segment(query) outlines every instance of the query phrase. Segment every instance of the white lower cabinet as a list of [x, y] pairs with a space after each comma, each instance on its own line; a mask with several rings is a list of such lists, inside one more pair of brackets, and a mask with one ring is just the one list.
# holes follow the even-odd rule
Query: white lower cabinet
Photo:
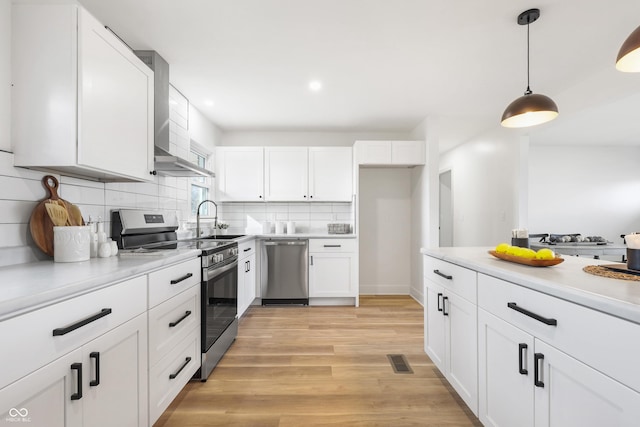
[[637, 354], [635, 342], [623, 342], [615, 333], [624, 333], [625, 340], [637, 338], [640, 326], [505, 281], [481, 274], [478, 280], [478, 303], [479, 418], [484, 425], [496, 427], [545, 427], [560, 426], [564, 427], [637, 426], [640, 419], [640, 393], [634, 389], [638, 372], [637, 363], [625, 363], [626, 355], [618, 352]]
[[199, 259], [192, 259], [149, 273], [149, 301], [150, 309], [148, 313], [149, 335], [149, 356], [148, 360], [149, 378], [149, 394], [148, 405], [150, 425], [154, 423], [201, 366], [200, 336], [201, 316], [201, 308], [200, 263]]
[[83, 347], [83, 399], [84, 403], [83, 426], [143, 426], [147, 424], [147, 328], [146, 315], [143, 314], [91, 342]]
[[[425, 351], [471, 410], [476, 414], [478, 409], [477, 376], [477, 308], [475, 304], [461, 297], [449, 288], [425, 279]], [[467, 285], [475, 288], [475, 281]], [[453, 273], [452, 278], [458, 276]]]
[[478, 345], [479, 385], [479, 417], [484, 426], [499, 427], [507, 427], [511, 426], [528, 427], [534, 427], [534, 387], [532, 378], [534, 374], [533, 365], [534, 341], [532, 336], [479, 308], [478, 313]]
[[149, 415], [151, 424], [155, 423], [165, 410], [195, 373], [200, 367], [200, 338], [196, 330], [192, 330], [156, 364], [150, 367], [149, 376]]
[[255, 239], [238, 244], [238, 250], [239, 257], [238, 264], [238, 294], [237, 298], [238, 302], [237, 315], [239, 319], [253, 302], [256, 297], [256, 240]]
[[610, 426], [631, 427], [640, 425], [640, 394], [536, 338], [534, 358], [537, 362], [538, 377], [534, 368], [535, 394], [534, 404], [535, 410], [535, 427], [561, 426], [566, 427], [593, 427]]
[[309, 298], [357, 298], [358, 294], [357, 277], [357, 256], [356, 243], [354, 239], [310, 239], [309, 244]]
[[480, 420], [485, 426], [500, 427], [518, 426], [543, 427], [636, 426], [640, 417], [640, 394], [514, 326], [480, 309], [479, 314], [479, 350]]
[[3, 412], [0, 416], [0, 425], [23, 425], [50, 427], [83, 427], [82, 418], [83, 401], [72, 399], [78, 390], [77, 369], [74, 364], [82, 361], [82, 351], [78, 349], [61, 357], [14, 383], [0, 390], [0, 406]]
[[[147, 393], [147, 324], [144, 312], [146, 280], [143, 276], [3, 322], [3, 327], [23, 324], [21, 330], [31, 334], [28, 339], [37, 339], [42, 334], [47, 335], [47, 340], [40, 340], [40, 348], [44, 354], [50, 354], [49, 349], [58, 348], [61, 352], [49, 362], [0, 390], [0, 425], [15, 425], [14, 418], [24, 418], [33, 426], [146, 426], [148, 422]], [[33, 359], [20, 347], [15, 352], [22, 360], [16, 370], [34, 365]], [[58, 324], [59, 319], [51, 319], [46, 315], [65, 312], [67, 319], [73, 319], [70, 323]], [[89, 316], [75, 314], [69, 310], [93, 313]], [[134, 296], [135, 303], [128, 296]], [[41, 323], [33, 324], [34, 320]]]
[[31, 426], [56, 427], [145, 427], [153, 424], [193, 375], [200, 368], [200, 260], [191, 259], [57, 303], [0, 322], [0, 335], [8, 342], [2, 353], [2, 368], [0, 372], [0, 426], [22, 423]]

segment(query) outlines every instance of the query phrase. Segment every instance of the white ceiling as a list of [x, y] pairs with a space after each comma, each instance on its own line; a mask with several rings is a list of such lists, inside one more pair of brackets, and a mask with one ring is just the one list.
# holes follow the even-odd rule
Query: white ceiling
[[[412, 131], [426, 116], [438, 116], [441, 151], [497, 126], [504, 108], [526, 89], [526, 27], [516, 25], [517, 14], [533, 6], [541, 9], [541, 19], [531, 25], [531, 89], [554, 98], [561, 114], [554, 122], [524, 131], [530, 134], [534, 143], [595, 143], [636, 144], [640, 133], [640, 74], [623, 74], [613, 68], [618, 49], [628, 34], [640, 24], [640, 0], [539, 0], [534, 3], [517, 0], [113, 0], [79, 0], [91, 13], [121, 36], [132, 48], [157, 50], [171, 65], [171, 82], [188, 97], [191, 103], [224, 130]], [[322, 80], [323, 90], [314, 94], [307, 89], [310, 79]], [[216, 104], [212, 107], [205, 104], [208, 99]]]

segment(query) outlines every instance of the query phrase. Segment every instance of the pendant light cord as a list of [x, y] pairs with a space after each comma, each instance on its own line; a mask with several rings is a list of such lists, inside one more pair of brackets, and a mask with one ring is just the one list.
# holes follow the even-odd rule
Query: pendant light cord
[[529, 95], [533, 92], [530, 89], [530, 38], [529, 34], [530, 26], [529, 17], [527, 20], [527, 74], [527, 88], [525, 92], [525, 95]]

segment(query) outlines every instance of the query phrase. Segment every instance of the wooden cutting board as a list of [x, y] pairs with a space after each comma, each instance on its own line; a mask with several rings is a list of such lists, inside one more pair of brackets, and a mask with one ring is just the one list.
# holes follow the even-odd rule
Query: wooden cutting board
[[44, 186], [48, 191], [48, 197], [39, 202], [32, 212], [29, 223], [31, 235], [37, 247], [50, 256], [54, 256], [53, 241], [53, 224], [47, 212], [45, 205], [50, 200], [62, 200], [57, 193], [59, 186], [59, 181], [52, 175], [45, 175], [42, 180]]

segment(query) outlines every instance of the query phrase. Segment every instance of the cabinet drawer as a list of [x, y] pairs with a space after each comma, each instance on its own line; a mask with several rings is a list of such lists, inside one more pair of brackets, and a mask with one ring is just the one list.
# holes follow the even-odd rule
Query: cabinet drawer
[[200, 368], [201, 362], [201, 358], [199, 342], [197, 331], [194, 330], [182, 341], [175, 346], [170, 353], [158, 362], [155, 366], [151, 367], [149, 377], [149, 413], [151, 426], [156, 421], [198, 369]]
[[153, 366], [181, 341], [195, 328], [200, 324], [200, 286], [194, 286], [186, 291], [151, 309], [148, 314], [149, 328], [149, 365]]
[[238, 244], [238, 255], [239, 259], [241, 259], [245, 257], [256, 253], [256, 240], [255, 239], [247, 241]]
[[[640, 325], [624, 320], [539, 292], [483, 274], [478, 275], [478, 303], [480, 307], [489, 312], [596, 369], [640, 392], [640, 366], [637, 361], [640, 350]], [[516, 305], [512, 308], [508, 307], [509, 302]]]
[[468, 300], [474, 303], [477, 301], [477, 272], [433, 257], [424, 256], [424, 274], [425, 278], [433, 282], [441, 285]]
[[16, 317], [0, 322], [0, 334], [5, 344], [2, 359], [3, 369], [0, 370], [0, 388], [12, 382], [86, 343], [134, 317], [146, 311], [146, 276], [141, 276]]
[[180, 293], [201, 281], [200, 263], [200, 259], [196, 259], [177, 264], [149, 274], [149, 308], [153, 307]]
[[309, 252], [342, 252], [353, 253], [357, 251], [356, 239], [309, 239]]

